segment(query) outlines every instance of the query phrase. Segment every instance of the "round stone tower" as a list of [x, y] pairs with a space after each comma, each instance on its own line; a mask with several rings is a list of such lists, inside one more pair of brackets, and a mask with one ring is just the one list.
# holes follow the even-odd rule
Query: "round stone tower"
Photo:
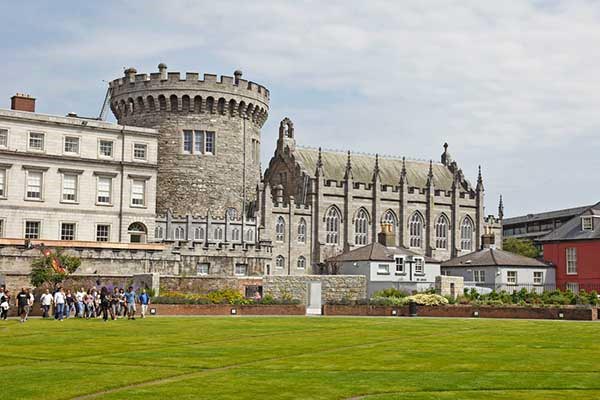
[[263, 86], [242, 79], [242, 71], [235, 71], [234, 77], [205, 74], [200, 81], [198, 73], [187, 73], [183, 79], [178, 72], [167, 72], [167, 65], [160, 63], [158, 73], [140, 74], [132, 67], [124, 71], [124, 77], [110, 82], [111, 94], [111, 108], [119, 124], [159, 129], [158, 154], [157, 213], [164, 213], [169, 210], [176, 214], [224, 215], [225, 211], [234, 208], [240, 216], [244, 205], [255, 199], [257, 185], [260, 179], [260, 138], [261, 128], [268, 118], [269, 91]]

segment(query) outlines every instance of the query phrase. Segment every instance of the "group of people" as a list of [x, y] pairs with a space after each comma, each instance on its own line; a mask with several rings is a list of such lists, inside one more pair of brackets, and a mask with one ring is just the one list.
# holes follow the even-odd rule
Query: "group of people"
[[[107, 322], [109, 317], [113, 320], [121, 318], [135, 319], [136, 309], [136, 304], [141, 304], [141, 317], [145, 318], [150, 300], [149, 295], [144, 288], [138, 296], [131, 285], [126, 291], [122, 288], [115, 287], [112, 292], [103, 286], [99, 291], [94, 287], [87, 290], [83, 288], [73, 294], [70, 288], [66, 290], [62, 287], [58, 287], [52, 294], [48, 288], [40, 297], [39, 301], [44, 318], [50, 318], [52, 308], [54, 319], [61, 321], [72, 316], [85, 319], [102, 317]], [[30, 289], [23, 288], [15, 297], [21, 324], [26, 321], [35, 301], [34, 295]], [[11, 296], [10, 291], [0, 287], [0, 319], [6, 320], [10, 306]]]

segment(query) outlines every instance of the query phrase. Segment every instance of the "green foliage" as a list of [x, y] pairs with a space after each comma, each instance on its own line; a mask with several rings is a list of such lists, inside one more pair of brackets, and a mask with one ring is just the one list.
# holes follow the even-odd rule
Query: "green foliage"
[[514, 238], [508, 238], [503, 241], [503, 250], [513, 253], [525, 256], [525, 257], [536, 258], [540, 256], [539, 250], [536, 248], [531, 240], [526, 240]]
[[415, 295], [403, 297], [389, 296], [390, 297], [374, 296], [370, 301], [370, 305], [392, 306], [403, 306], [408, 304], [413, 301], [420, 305], [433, 305], [431, 306], [448, 304], [449, 300], [442, 296], [435, 294], [424, 293], [420, 293]]
[[[35, 287], [39, 287], [46, 284], [55, 287], [61, 283], [72, 273], [76, 271], [81, 264], [81, 260], [77, 257], [65, 254], [62, 249], [56, 249], [56, 251], [46, 256], [43, 255], [32, 262], [29, 276], [31, 284]], [[64, 269], [64, 272], [58, 272], [53, 269], [52, 262], [55, 256], [58, 259], [61, 265]]]
[[539, 293], [534, 290], [529, 291], [524, 288], [510, 293], [506, 291], [493, 291], [488, 294], [478, 294], [475, 289], [465, 290], [465, 295], [457, 301], [462, 304], [503, 305], [540, 306], [549, 305], [595, 305], [599, 304], [598, 295], [596, 291], [589, 292], [581, 291], [578, 293], [574, 293], [568, 290], [564, 291], [558, 290], [546, 291]]
[[399, 297], [397, 298], [405, 297], [409, 295], [408, 293], [394, 288], [387, 288], [373, 293], [373, 297], [384, 297], [382, 298], [391, 297]]
[[153, 299], [153, 303], [160, 304], [223, 304], [238, 305], [261, 304], [265, 305], [278, 304], [298, 304], [299, 301], [284, 295], [282, 299], [275, 299], [269, 295], [264, 296], [261, 300], [257, 301], [253, 299], [245, 298], [237, 289], [225, 289], [212, 291], [207, 294], [193, 294], [178, 292], [163, 292], [160, 296]]

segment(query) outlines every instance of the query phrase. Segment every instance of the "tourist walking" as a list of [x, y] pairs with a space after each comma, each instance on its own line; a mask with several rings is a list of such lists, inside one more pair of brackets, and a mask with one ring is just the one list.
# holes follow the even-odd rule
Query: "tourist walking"
[[110, 295], [107, 288], [106, 287], [102, 287], [100, 293], [100, 306], [103, 320], [106, 322], [108, 319], [109, 310], [110, 306]]
[[80, 319], [84, 317], [84, 309], [85, 307], [84, 302], [84, 298], [86, 293], [83, 287], [78, 291], [77, 291], [75, 296], [76, 298], [77, 311], [77, 315]]
[[53, 297], [50, 293], [48, 288], [45, 291], [40, 298], [40, 301], [43, 313], [43, 318], [48, 318], [49, 316], [49, 311], [53, 301]]
[[25, 319], [28, 313], [30, 298], [29, 300], [29, 295], [24, 287], [23, 287], [19, 293], [17, 294], [17, 298], [18, 314], [20, 318], [20, 322], [23, 323], [25, 322]]
[[10, 297], [11, 297], [8, 289], [4, 289], [4, 290], [1, 295], [0, 300], [0, 319], [5, 320], [7, 319], [8, 313], [10, 306]]
[[54, 296], [55, 314], [55, 319], [61, 321], [63, 320], [63, 316], [65, 304], [65, 295], [64, 290], [61, 286], [56, 292]]
[[125, 297], [125, 293], [123, 288], [120, 288], [119, 291], [118, 295], [119, 307], [118, 317], [124, 317], [126, 313]]
[[141, 318], [145, 318], [145, 316], [147, 312], [148, 306], [150, 303], [150, 297], [146, 291], [146, 289], [142, 289], [142, 292], [139, 297], [139, 302], [141, 306]]
[[93, 295], [88, 291], [84, 296], [84, 307], [85, 305], [84, 317], [87, 319], [92, 318], [95, 316]]
[[75, 315], [75, 298], [72, 294], [70, 289], [69, 288], [66, 292], [65, 297], [65, 305], [64, 312], [65, 318], [69, 318], [71, 314]]
[[135, 320], [136, 304], [135, 306], [136, 300], [136, 294], [132, 286], [130, 286], [125, 294], [125, 299], [127, 306], [127, 315], [128, 319]]
[[29, 297], [29, 305], [26, 316], [25, 315], [25, 320], [27, 320], [30, 312], [34, 309], [33, 308], [35, 300], [32, 290], [28, 288], [27, 291], [27, 293]]

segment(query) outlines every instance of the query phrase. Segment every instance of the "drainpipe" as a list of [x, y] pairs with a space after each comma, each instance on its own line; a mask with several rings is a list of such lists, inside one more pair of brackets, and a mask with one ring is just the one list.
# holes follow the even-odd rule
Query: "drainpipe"
[[121, 150], [120, 173], [120, 187], [119, 222], [119, 242], [122, 243], [122, 239], [123, 215], [123, 201], [124, 195], [123, 191], [124, 187], [124, 155], [125, 149], [124, 138], [124, 134], [125, 126], [122, 126], [121, 131]]

